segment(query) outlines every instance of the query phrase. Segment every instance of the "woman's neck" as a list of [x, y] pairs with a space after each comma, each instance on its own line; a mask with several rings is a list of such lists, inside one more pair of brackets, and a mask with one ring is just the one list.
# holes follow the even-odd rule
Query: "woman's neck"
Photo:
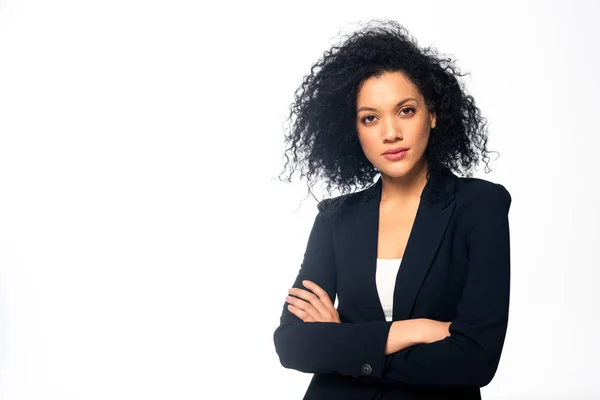
[[423, 190], [427, 183], [427, 175], [428, 169], [426, 163], [424, 166], [404, 176], [398, 177], [393, 177], [382, 174], [382, 189], [381, 202], [391, 204], [401, 204], [420, 199]]

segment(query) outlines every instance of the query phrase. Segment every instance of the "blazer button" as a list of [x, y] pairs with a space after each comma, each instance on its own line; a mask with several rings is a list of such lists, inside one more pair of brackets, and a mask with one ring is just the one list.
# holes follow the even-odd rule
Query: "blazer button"
[[368, 364], [366, 363], [362, 365], [361, 370], [364, 375], [370, 375], [372, 372], [372, 367]]

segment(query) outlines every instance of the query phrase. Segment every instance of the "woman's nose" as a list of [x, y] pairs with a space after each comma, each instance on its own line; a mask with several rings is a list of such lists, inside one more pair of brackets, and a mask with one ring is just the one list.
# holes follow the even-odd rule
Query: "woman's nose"
[[383, 124], [384, 130], [384, 139], [391, 140], [392, 140], [398, 137], [402, 138], [401, 137], [400, 127], [398, 125], [395, 121], [391, 119], [387, 119], [385, 123]]

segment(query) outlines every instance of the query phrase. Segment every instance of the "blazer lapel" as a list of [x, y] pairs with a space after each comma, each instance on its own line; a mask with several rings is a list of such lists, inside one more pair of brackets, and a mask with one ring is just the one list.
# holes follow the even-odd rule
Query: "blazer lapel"
[[363, 193], [364, 202], [359, 203], [355, 209], [355, 213], [351, 213], [347, 224], [342, 229], [347, 237], [344, 247], [354, 283], [355, 289], [355, 305], [364, 321], [385, 321], [385, 316], [381, 305], [376, 286], [376, 277], [375, 272], [378, 241], [378, 228], [379, 206], [381, 195], [381, 178]]
[[414, 304], [421, 286], [427, 274], [444, 235], [455, 206], [454, 195], [454, 181], [451, 177], [445, 179], [443, 183], [446, 192], [436, 203], [432, 203], [428, 200], [430, 194], [427, 186], [424, 191], [408, 241], [397, 277], [394, 291], [393, 320], [402, 320], [410, 318]]
[[[442, 182], [443, 190], [437, 202], [431, 203], [430, 196], [429, 183], [425, 186], [396, 280], [393, 299], [393, 320], [402, 320], [410, 318], [414, 303], [443, 237], [450, 218], [455, 207], [454, 196], [455, 176], [450, 173]], [[356, 301], [356, 305], [365, 321], [386, 320], [377, 290], [376, 281], [376, 263], [378, 242], [379, 208], [381, 197], [382, 182], [380, 177], [376, 183], [364, 191], [365, 201], [359, 204], [351, 218], [351, 222], [346, 233], [351, 254], [350, 260], [355, 273], [355, 277], [361, 288], [361, 297]]]

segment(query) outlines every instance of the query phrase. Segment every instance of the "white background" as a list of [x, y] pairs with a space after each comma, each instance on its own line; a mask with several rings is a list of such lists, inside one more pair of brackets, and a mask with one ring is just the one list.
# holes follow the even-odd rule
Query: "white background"
[[403, 23], [422, 45], [431, 45], [458, 58], [460, 66], [472, 74], [465, 81], [491, 125], [489, 148], [501, 154], [486, 175], [482, 166], [476, 176], [502, 183], [511, 192], [512, 288], [510, 327], [500, 367], [492, 383], [481, 390], [485, 399], [600, 399], [599, 254], [600, 227], [597, 158], [600, 59], [598, 53], [600, 2], [586, 1], [451, 1], [221, 2], [125, 0], [79, 1], [4, 0], [0, 2], [0, 398], [6, 400], [45, 399], [301, 399], [311, 376], [280, 367], [272, 339], [287, 292], [297, 273], [317, 207], [302, 181], [287, 185], [274, 179], [283, 168], [283, 123], [297, 85], [338, 34], [369, 18], [391, 18]]

